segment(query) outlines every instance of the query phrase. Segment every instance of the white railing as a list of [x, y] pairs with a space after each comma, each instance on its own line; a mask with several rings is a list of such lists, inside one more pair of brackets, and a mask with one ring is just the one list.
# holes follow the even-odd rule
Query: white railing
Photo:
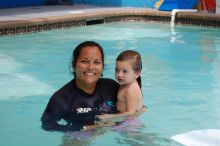
[[186, 12], [197, 12], [197, 10], [195, 9], [173, 9], [171, 13], [171, 27], [174, 27], [175, 23], [175, 18], [177, 13]]

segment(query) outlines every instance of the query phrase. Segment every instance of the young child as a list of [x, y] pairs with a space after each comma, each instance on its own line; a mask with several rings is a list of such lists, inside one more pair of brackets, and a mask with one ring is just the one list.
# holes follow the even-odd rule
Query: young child
[[110, 114], [98, 115], [97, 117], [101, 120], [105, 120], [110, 118], [114, 118], [132, 115], [137, 112], [141, 110], [143, 107], [143, 97], [141, 89], [141, 78], [140, 76], [142, 68], [142, 63], [140, 54], [138, 52], [131, 50], [127, 50], [121, 53], [120, 53], [116, 60], [115, 78], [116, 78], [120, 85], [119, 90], [117, 96], [117, 101], [116, 103], [117, 109], [119, 113], [117, 114]]

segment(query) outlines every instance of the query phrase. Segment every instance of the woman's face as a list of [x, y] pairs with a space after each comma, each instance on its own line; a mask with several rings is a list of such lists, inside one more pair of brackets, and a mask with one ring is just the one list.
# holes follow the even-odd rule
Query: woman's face
[[102, 55], [98, 47], [92, 46], [86, 46], [88, 47], [84, 47], [81, 51], [78, 58], [77, 57], [76, 63], [74, 69], [76, 74], [75, 79], [76, 77], [76, 83], [78, 87], [82, 89], [91, 88], [95, 88], [96, 84], [96, 83], [101, 76], [103, 69]]

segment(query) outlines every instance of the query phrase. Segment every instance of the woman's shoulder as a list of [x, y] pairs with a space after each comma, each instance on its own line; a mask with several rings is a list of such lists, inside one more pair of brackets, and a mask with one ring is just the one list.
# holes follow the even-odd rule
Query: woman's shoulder
[[98, 87], [99, 89], [103, 90], [107, 91], [106, 90], [114, 92], [117, 92], [119, 87], [119, 83], [112, 79], [106, 78], [102, 78], [99, 80]]
[[70, 94], [71, 96], [74, 85], [74, 80], [71, 80], [71, 81], [67, 83], [59, 89], [53, 94], [53, 98], [54, 97], [60, 96], [58, 97], [62, 96], [62, 97], [66, 95], [69, 95]]
[[112, 79], [108, 78], [100, 78], [99, 83], [100, 81], [100, 84], [106, 85], [110, 85], [113, 86], [111, 85], [119, 86], [119, 83]]

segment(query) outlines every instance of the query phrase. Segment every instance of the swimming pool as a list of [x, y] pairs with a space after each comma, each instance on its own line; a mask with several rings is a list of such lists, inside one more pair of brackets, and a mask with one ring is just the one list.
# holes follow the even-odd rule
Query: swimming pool
[[[95, 25], [72, 29], [68, 29], [36, 33], [27, 35], [0, 37], [0, 114], [1, 118], [0, 123], [0, 145], [47, 146], [62, 146], [75, 145], [80, 146], [89, 145], [93, 146], [100, 145], [136, 145], [134, 146], [142, 145], [153, 146], [178, 145], [169, 138], [176, 134], [197, 129], [220, 128], [220, 78], [219, 74], [220, 70], [220, 29], [178, 26], [172, 31], [169, 24], [151, 24], [139, 22], [132, 22], [130, 23], [122, 23]], [[57, 132], [47, 132], [41, 129], [40, 117], [52, 93], [63, 85], [72, 78], [68, 64], [69, 64], [72, 51], [75, 45], [86, 40], [94, 40], [100, 43], [104, 48], [106, 65], [105, 68], [104, 77], [109, 77], [114, 78], [114, 61], [119, 52], [126, 49], [135, 49], [141, 53], [143, 61], [142, 83], [143, 85], [144, 103], [149, 107], [149, 111], [141, 115], [137, 123], [127, 131], [108, 128], [100, 129], [96, 131], [85, 133], [73, 133], [69, 135]]]

